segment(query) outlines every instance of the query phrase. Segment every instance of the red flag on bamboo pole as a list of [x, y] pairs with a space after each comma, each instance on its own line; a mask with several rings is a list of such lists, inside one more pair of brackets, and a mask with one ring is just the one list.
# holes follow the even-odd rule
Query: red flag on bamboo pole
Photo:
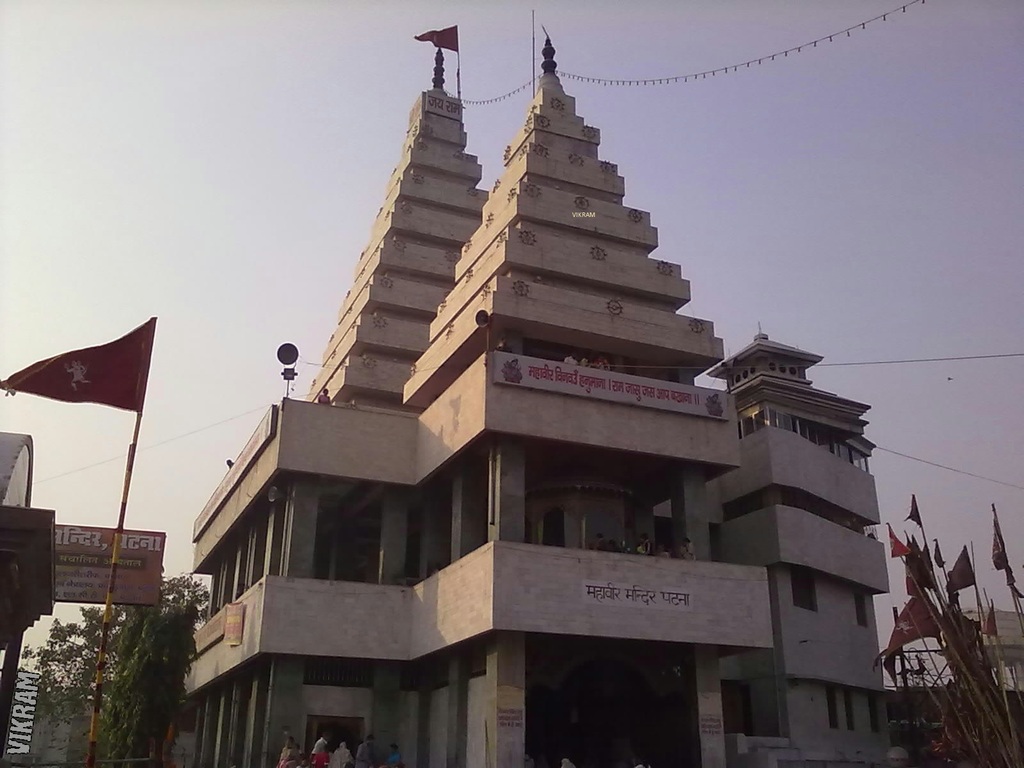
[[915, 494], [912, 494], [911, 505], [910, 512], [906, 520], [915, 522], [919, 527], [923, 527], [919, 509], [917, 503]]
[[437, 47], [457, 52], [459, 51], [458, 32], [458, 26], [454, 26], [438, 30], [432, 30], [413, 37], [418, 41], [424, 41], [432, 43]]
[[1005, 572], [1006, 584], [1017, 599], [1024, 599], [1024, 595], [1016, 588], [1015, 577], [1012, 567], [1009, 563], [1006, 547], [1001, 530], [995, 505], [992, 505], [994, 531], [992, 551], [992, 560], [994, 568]]
[[24, 392], [60, 401], [78, 403], [83, 402], [100, 404], [141, 413], [145, 397], [157, 318], [151, 318], [147, 322], [119, 339], [103, 345], [70, 351], [35, 363], [0, 382], [0, 387], [10, 393]]
[[892, 529], [890, 524], [887, 524], [890, 546], [890, 557], [904, 557], [910, 553], [911, 549], [898, 538]]
[[887, 646], [879, 655], [876, 660], [876, 666], [879, 661], [887, 662], [906, 645], [914, 641], [928, 637], [941, 637], [941, 631], [930, 611], [926, 602], [918, 597], [912, 597], [900, 613], [896, 621]]
[[967, 587], [974, 586], [976, 582], [975, 575], [968, 551], [965, 545], [948, 575], [947, 590], [951, 594]]

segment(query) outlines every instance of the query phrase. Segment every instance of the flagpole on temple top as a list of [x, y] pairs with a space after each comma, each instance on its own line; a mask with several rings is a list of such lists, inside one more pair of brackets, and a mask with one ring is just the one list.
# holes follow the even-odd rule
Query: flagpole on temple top
[[86, 768], [96, 768], [98, 734], [107, 651], [113, 608], [113, 599], [125, 522], [127, 505], [141, 424], [148, 381], [149, 365], [155, 331], [155, 323], [153, 323], [153, 334], [149, 335], [147, 342], [148, 346], [143, 357], [147, 362], [140, 370], [139, 390], [142, 394], [136, 416], [132, 439], [128, 451], [117, 524], [114, 535], [110, 569], [103, 616], [100, 642], [98, 650], [94, 686], [93, 708], [91, 715], [86, 762]]

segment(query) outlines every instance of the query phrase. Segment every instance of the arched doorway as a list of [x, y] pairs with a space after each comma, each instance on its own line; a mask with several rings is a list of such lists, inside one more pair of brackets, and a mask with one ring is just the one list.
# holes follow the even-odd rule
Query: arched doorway
[[661, 697], [655, 694], [642, 674], [633, 665], [617, 659], [602, 658], [583, 663], [565, 678], [558, 690], [540, 686], [528, 690], [526, 706], [526, 752], [538, 761], [542, 754], [549, 766], [557, 766], [565, 756], [580, 768], [616, 768], [620, 765], [634, 765], [639, 758], [656, 765], [671, 765], [685, 754], [685, 709], [676, 697]]

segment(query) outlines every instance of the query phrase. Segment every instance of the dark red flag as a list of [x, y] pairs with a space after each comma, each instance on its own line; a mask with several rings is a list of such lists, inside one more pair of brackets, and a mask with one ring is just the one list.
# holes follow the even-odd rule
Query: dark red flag
[[415, 40], [430, 42], [437, 47], [457, 52], [459, 51], [458, 34], [458, 26], [453, 26], [444, 29], [428, 31], [419, 35], [415, 36]]
[[996, 615], [994, 605], [990, 604], [990, 607], [982, 628], [982, 634], [988, 636], [997, 636], [997, 630]]
[[994, 504], [992, 507], [993, 515], [994, 533], [992, 551], [992, 557], [993, 565], [996, 570], [1009, 571], [1010, 567], [1008, 561], [1005, 545]]
[[936, 621], [932, 616], [926, 603], [918, 597], [912, 597], [899, 615], [896, 622], [886, 649], [880, 654], [879, 658], [884, 659], [902, 648], [909, 643], [927, 637], [941, 637], [941, 631]]
[[915, 522], [919, 527], [923, 527], [919, 509], [916, 500], [916, 495], [912, 494], [911, 505], [910, 512], [906, 520]]
[[71, 351], [38, 362], [14, 374], [0, 383], [0, 387], [12, 393], [23, 392], [66, 402], [84, 402], [102, 404], [121, 409], [141, 412], [145, 398], [156, 323], [156, 317], [151, 319], [123, 337], [104, 345]]
[[976, 582], [972, 564], [969, 556], [967, 547], [964, 546], [949, 574], [947, 585], [947, 592], [952, 593], [957, 592], [962, 589], [975, 585]]
[[935, 539], [934, 556], [935, 564], [941, 569], [945, 569], [945, 563], [943, 558], [941, 552], [938, 539]]
[[890, 557], [904, 557], [909, 554], [911, 550], [898, 538], [892, 529], [890, 524], [887, 524], [890, 546]]

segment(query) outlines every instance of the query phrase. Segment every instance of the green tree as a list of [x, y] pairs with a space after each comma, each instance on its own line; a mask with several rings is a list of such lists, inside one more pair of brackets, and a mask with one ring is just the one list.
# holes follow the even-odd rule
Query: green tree
[[107, 756], [114, 759], [140, 758], [148, 756], [150, 738], [159, 746], [182, 707], [185, 697], [185, 680], [196, 656], [194, 633], [204, 615], [208, 597], [207, 589], [189, 576], [166, 581], [159, 606], [128, 608], [117, 637], [117, 663], [110, 677], [110, 684], [105, 695], [106, 703], [103, 709], [103, 740]]
[[[105, 751], [117, 751], [117, 757], [146, 756], [150, 735], [159, 740], [163, 738], [183, 699], [184, 681], [195, 655], [193, 635], [205, 613], [208, 597], [207, 588], [189, 574], [163, 580], [160, 604], [152, 607], [114, 606], [105, 677], [103, 710]], [[26, 649], [23, 656], [41, 674], [38, 703], [39, 714], [67, 723], [91, 710], [96, 658], [102, 623], [103, 607], [82, 608], [80, 621], [73, 622], [54, 621], [45, 645]], [[143, 698], [153, 698], [154, 702], [142, 702]]]

